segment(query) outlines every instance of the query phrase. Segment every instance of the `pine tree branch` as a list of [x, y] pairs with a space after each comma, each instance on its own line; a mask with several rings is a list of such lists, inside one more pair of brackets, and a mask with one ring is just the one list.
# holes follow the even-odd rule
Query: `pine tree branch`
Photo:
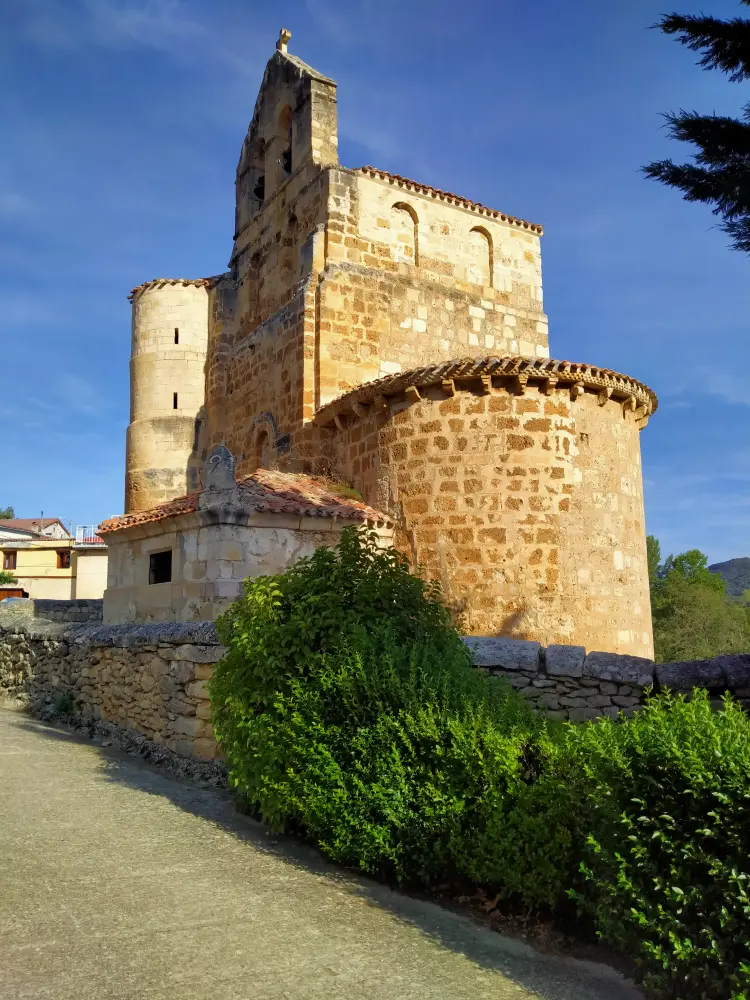
[[711, 167], [734, 165], [738, 167], [750, 164], [750, 105], [744, 112], [745, 122], [729, 117], [711, 115], [707, 116], [694, 112], [680, 111], [679, 115], [664, 114], [670, 138], [685, 142], [689, 142], [699, 147], [699, 152], [695, 154], [696, 161], [700, 166]]
[[734, 249], [750, 254], [750, 218], [745, 218], [740, 220], [727, 222], [721, 227], [724, 232], [729, 235]]
[[[704, 69], [719, 69], [728, 74], [731, 82], [739, 82], [750, 77], [750, 19], [736, 18], [724, 21], [713, 17], [672, 14], [664, 17], [653, 26], [670, 35], [677, 35], [678, 41], [693, 51], [705, 52], [697, 63]], [[747, 5], [749, 0], [741, 0]]]
[[670, 160], [654, 161], [642, 169], [645, 175], [682, 191], [685, 200], [714, 204], [713, 213], [723, 215], [727, 221], [737, 220], [745, 216], [750, 217], [750, 165], [742, 170], [733, 167], [709, 170], [690, 164], [676, 165]]

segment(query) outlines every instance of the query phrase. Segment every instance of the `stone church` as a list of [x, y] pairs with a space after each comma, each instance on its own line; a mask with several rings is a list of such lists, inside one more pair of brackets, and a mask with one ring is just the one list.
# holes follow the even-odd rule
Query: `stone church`
[[280, 571], [319, 545], [332, 544], [346, 524], [369, 524], [428, 578], [437, 579], [468, 632], [583, 645], [590, 649], [653, 656], [639, 437], [658, 401], [649, 387], [612, 370], [550, 358], [541, 284], [540, 225], [375, 167], [346, 168], [338, 163], [336, 84], [288, 52], [289, 33], [283, 30], [265, 73], [237, 167], [235, 233], [228, 271], [208, 278], [150, 280], [132, 290], [131, 418], [127, 433], [125, 514], [100, 525], [110, 553], [106, 621], [210, 619], [238, 594], [243, 577]]

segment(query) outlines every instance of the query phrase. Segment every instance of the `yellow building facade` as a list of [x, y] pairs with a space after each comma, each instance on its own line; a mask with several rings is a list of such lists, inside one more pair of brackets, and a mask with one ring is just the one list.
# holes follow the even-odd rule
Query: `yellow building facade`
[[14, 577], [15, 581], [11, 586], [24, 590], [30, 598], [61, 600], [88, 598], [102, 598], [107, 580], [107, 547], [101, 543], [79, 545], [74, 538], [34, 538], [12, 539], [0, 537], [0, 568]]
[[64, 540], [57, 539], [31, 539], [20, 541], [2, 540], [2, 569], [13, 574], [17, 585], [27, 592], [31, 598], [69, 600], [73, 595], [73, 539]]

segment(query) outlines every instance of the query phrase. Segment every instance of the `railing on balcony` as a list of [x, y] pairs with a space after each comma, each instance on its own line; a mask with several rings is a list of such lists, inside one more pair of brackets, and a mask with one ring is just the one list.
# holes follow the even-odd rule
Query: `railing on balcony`
[[81, 525], [76, 527], [75, 536], [75, 545], [105, 545], [104, 540], [96, 534], [96, 525]]

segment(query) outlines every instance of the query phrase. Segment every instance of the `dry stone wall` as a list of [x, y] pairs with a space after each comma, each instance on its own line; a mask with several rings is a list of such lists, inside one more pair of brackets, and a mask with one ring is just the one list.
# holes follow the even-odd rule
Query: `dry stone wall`
[[543, 647], [538, 642], [477, 636], [465, 638], [477, 667], [491, 674], [502, 676], [534, 706], [555, 718], [582, 721], [608, 716], [615, 718], [621, 713], [630, 714], [641, 704], [647, 689], [687, 693], [697, 688], [706, 689], [717, 702], [725, 692], [729, 692], [746, 707], [750, 707], [750, 654], [729, 654], [710, 659], [658, 664], [646, 658], [598, 651], [587, 652], [583, 646], [551, 645]]
[[212, 760], [218, 755], [210, 721], [210, 709], [206, 687], [215, 663], [224, 652], [210, 623], [156, 623], [145, 626], [66, 625], [4, 616], [0, 620], [0, 693], [26, 699], [32, 712], [43, 715], [64, 705], [83, 721], [105, 721], [141, 735], [183, 757]]
[[[75, 625], [33, 620], [23, 613], [0, 611], [0, 695], [24, 698], [33, 713], [46, 715], [64, 706], [82, 721], [107, 722], [161, 745], [179, 756], [210, 762], [219, 756], [210, 721], [210, 707], [206, 685], [224, 651], [211, 622], [151, 623], [143, 625]], [[554, 718], [581, 721], [632, 713], [642, 702], [647, 689], [685, 691], [705, 687], [716, 700], [727, 690], [746, 706], [750, 706], [750, 654], [720, 656], [712, 660], [657, 665], [645, 658], [593, 651], [587, 653], [584, 647], [553, 645], [545, 647], [531, 641], [473, 636], [465, 638], [477, 668], [503, 677], [535, 707]]]
[[12, 606], [16, 615], [65, 623], [80, 623], [101, 622], [103, 613], [103, 602], [102, 598], [94, 599], [83, 599], [61, 600], [28, 598], [21, 600], [13, 601]]

